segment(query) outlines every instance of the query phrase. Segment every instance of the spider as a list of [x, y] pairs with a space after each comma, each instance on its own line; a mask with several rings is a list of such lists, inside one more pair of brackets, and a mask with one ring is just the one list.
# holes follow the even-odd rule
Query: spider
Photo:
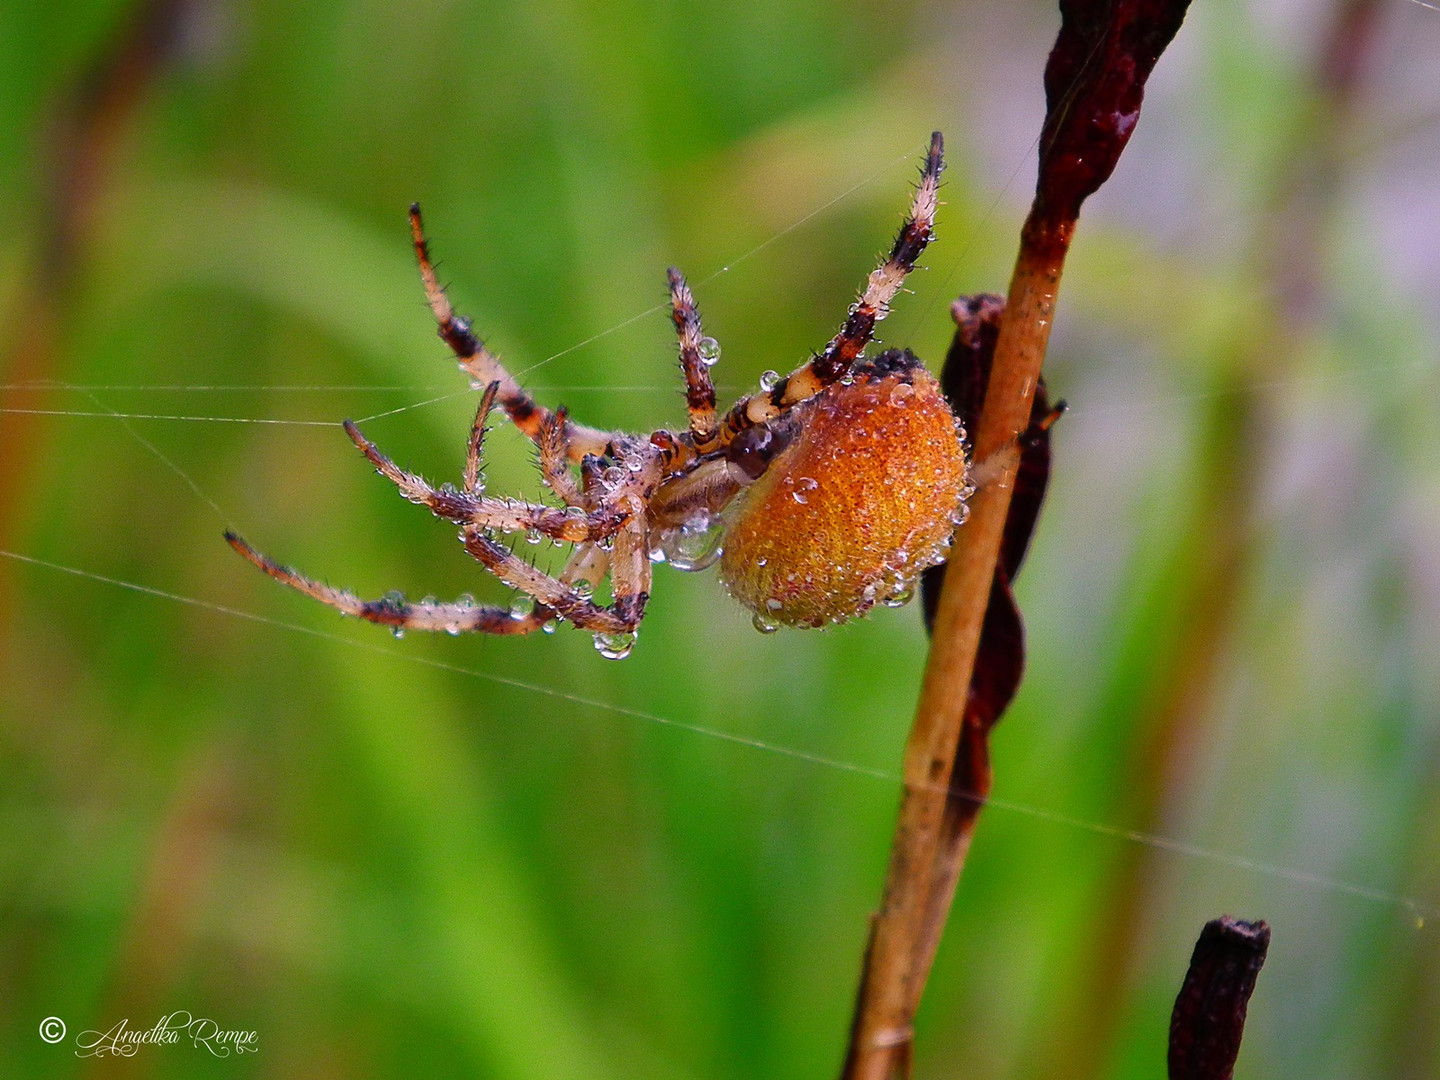
[[[691, 291], [679, 270], [668, 271], [671, 314], [678, 337], [689, 428], [641, 435], [598, 430], [537, 404], [454, 311], [434, 272], [418, 204], [410, 207], [411, 234], [426, 295], [442, 337], [482, 395], [471, 430], [461, 486], [434, 485], [394, 464], [347, 419], [343, 428], [367, 459], [404, 497], [457, 524], [466, 551], [519, 595], [511, 607], [479, 605], [472, 600], [410, 602], [396, 592], [369, 602], [275, 562], [229, 531], [225, 538], [239, 553], [270, 576], [338, 610], [403, 632], [407, 630], [525, 634], [566, 621], [593, 634], [601, 655], [619, 659], [630, 652], [650, 594], [652, 561], [696, 571], [719, 561], [722, 581], [761, 631], [845, 621], [877, 605], [905, 603], [921, 570], [943, 560], [969, 492], [963, 433], [935, 379], [908, 350], [890, 349], [868, 359], [863, 351], [931, 236], [944, 148], [938, 131], [931, 140], [912, 205], [887, 258], [872, 272], [834, 339], [786, 377], [766, 371], [757, 390], [720, 415], [709, 371], [721, 351], [704, 333]], [[562, 506], [517, 501], [486, 494], [481, 466], [487, 418], [496, 404], [537, 447], [541, 477]], [[575, 545], [558, 576], [543, 572], [501, 542], [500, 533]], [[612, 601], [603, 606], [593, 594], [608, 575]]]

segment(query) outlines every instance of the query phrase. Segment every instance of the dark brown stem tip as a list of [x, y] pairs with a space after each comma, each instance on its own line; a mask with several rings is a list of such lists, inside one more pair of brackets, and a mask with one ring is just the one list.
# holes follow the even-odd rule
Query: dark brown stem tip
[[1268, 950], [1271, 930], [1264, 921], [1249, 923], [1225, 916], [1207, 923], [1200, 934], [1172, 1015], [1168, 1061], [1168, 1080], [1230, 1080], [1238, 1054], [1249, 1000]]
[[1044, 79], [1048, 111], [1042, 135], [1037, 200], [1057, 220], [1074, 220], [1082, 202], [1110, 176], [1138, 120], [1145, 84], [1159, 57], [1182, 24], [1190, 0], [1060, 0], [1062, 26], [1046, 67]]

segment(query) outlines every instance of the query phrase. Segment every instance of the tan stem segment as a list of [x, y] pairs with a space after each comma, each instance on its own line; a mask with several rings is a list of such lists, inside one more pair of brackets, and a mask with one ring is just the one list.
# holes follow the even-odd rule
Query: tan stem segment
[[871, 939], [843, 1080], [890, 1080], [908, 1075], [914, 1016], [939, 936], [935, 929], [937, 903], [947, 907], [969, 846], [975, 812], [963, 816], [958, 829], [945, 829], [945, 811], [973, 668], [1014, 484], [1019, 437], [1027, 426], [1049, 335], [1062, 266], [1074, 224], [1073, 219], [1053, 222], [1033, 212], [1025, 227], [974, 445], [974, 457], [992, 477], [972, 496], [969, 520], [957, 533], [935, 619], [930, 653], [904, 762], [904, 788], [884, 894]]

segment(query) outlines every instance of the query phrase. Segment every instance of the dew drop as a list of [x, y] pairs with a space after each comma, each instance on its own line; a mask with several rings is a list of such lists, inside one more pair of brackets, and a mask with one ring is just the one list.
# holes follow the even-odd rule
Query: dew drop
[[783, 606], [782, 601], [774, 597], [772, 597], [766, 600], [766, 608], [771, 611], [779, 611]]
[[883, 599], [884, 606], [895, 608], [905, 606], [913, 599], [915, 592], [913, 582], [901, 582], [893, 593]]
[[915, 392], [914, 386], [908, 383], [898, 382], [891, 390], [889, 397], [891, 405], [897, 408], [903, 408], [908, 406], [914, 398]]
[[553, 634], [556, 630], [556, 622], [552, 620], [544, 623], [541, 628], [543, 633], [548, 634]]
[[601, 479], [609, 488], [613, 489], [621, 485], [625, 478], [625, 472], [617, 466], [609, 466], [601, 473]]
[[530, 528], [525, 531], [524, 538], [526, 543], [533, 545], [540, 543], [542, 535], [538, 529]]
[[706, 336], [701, 338], [697, 344], [697, 350], [701, 361], [706, 367], [714, 366], [721, 357], [721, 346], [714, 338]]
[[595, 648], [600, 655], [608, 659], [617, 660], [623, 659], [629, 655], [636, 641], [636, 635], [632, 632], [609, 633], [605, 632], [597, 632], [594, 636]]
[[535, 599], [528, 594], [520, 593], [513, 599], [509, 609], [511, 618], [517, 620], [523, 620], [530, 616], [535, 607]]
[[671, 565], [682, 571], [699, 571], [708, 568], [719, 558], [722, 552], [723, 524], [720, 516], [701, 511], [677, 529], [664, 530], [660, 538], [662, 552]]
[[457, 490], [454, 484], [449, 482], [443, 482], [439, 487], [439, 492], [446, 495], [453, 495], [457, 494]]
[[769, 634], [774, 633], [780, 629], [780, 623], [768, 617], [762, 613], [756, 612], [752, 618], [752, 624], [756, 630], [763, 634]]
[[773, 390], [780, 380], [780, 374], [773, 370], [766, 370], [760, 375], [759, 383], [761, 390], [768, 393]]
[[391, 627], [391, 632], [396, 639], [400, 639], [404, 637], [406, 633], [405, 628], [399, 625]]
[[[482, 391], [486, 389], [486, 384], [481, 380], [477, 378], [471, 378], [469, 384], [471, 389]], [[464, 371], [464, 366], [461, 364], [461, 370]]]
[[589, 581], [584, 579], [580, 579], [571, 584], [571, 589], [575, 594], [583, 599], [588, 599], [593, 595], [594, 589], [594, 585]]
[[810, 477], [799, 477], [794, 484], [794, 489], [791, 494], [795, 502], [803, 505], [808, 503], [808, 493], [818, 488], [818, 481]]

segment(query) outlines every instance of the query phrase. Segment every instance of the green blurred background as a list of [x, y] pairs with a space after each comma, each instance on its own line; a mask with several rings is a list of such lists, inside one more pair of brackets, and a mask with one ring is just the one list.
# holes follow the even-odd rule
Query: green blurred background
[[[1058, 20], [1048, 4], [581, 2], [26, 4], [0, 4], [0, 1076], [824, 1078], [838, 1069], [868, 916], [878, 898], [925, 639], [914, 606], [830, 631], [759, 635], [709, 575], [662, 569], [635, 654], [610, 663], [573, 629], [524, 640], [389, 637], [282, 589], [234, 557], [219, 535], [229, 525], [278, 558], [357, 591], [505, 598], [440, 525], [373, 475], [335, 425], [381, 413], [364, 430], [405, 466], [457, 480], [474, 401], [433, 332], [407, 246], [404, 207], [419, 198], [455, 301], [540, 397], [592, 423], [649, 431], [683, 416], [662, 271], [684, 267], [724, 355], [715, 373], [726, 401], [825, 342], [898, 221], [928, 132], [943, 129], [950, 153], [939, 236], [884, 335], [938, 361], [955, 293], [1004, 289], [1033, 175], [1042, 65]], [[1162, 1074], [1168, 1012], [1200, 925], [1222, 912], [1271, 922], [1275, 943], [1252, 1005], [1240, 1077], [1440, 1077], [1440, 375], [1440, 13], [1407, 0], [1318, 4], [1201, 0], [1155, 75], [1139, 130], [1114, 179], [1087, 207], [1067, 274], [1047, 372], [1073, 409], [1057, 429], [1055, 482], [1020, 591], [1031, 634], [1028, 681], [995, 737], [996, 803], [985, 813], [920, 1022], [919, 1077], [1154, 1077]], [[75, 1058], [73, 1034], [126, 1021], [141, 1030], [177, 1008], [258, 1033], [259, 1053], [221, 1062], [187, 1046], [145, 1047], [129, 1062]], [[535, 495], [531, 451], [510, 431], [490, 438], [490, 489]], [[37, 1034], [50, 1015], [71, 1031], [56, 1047]]]

